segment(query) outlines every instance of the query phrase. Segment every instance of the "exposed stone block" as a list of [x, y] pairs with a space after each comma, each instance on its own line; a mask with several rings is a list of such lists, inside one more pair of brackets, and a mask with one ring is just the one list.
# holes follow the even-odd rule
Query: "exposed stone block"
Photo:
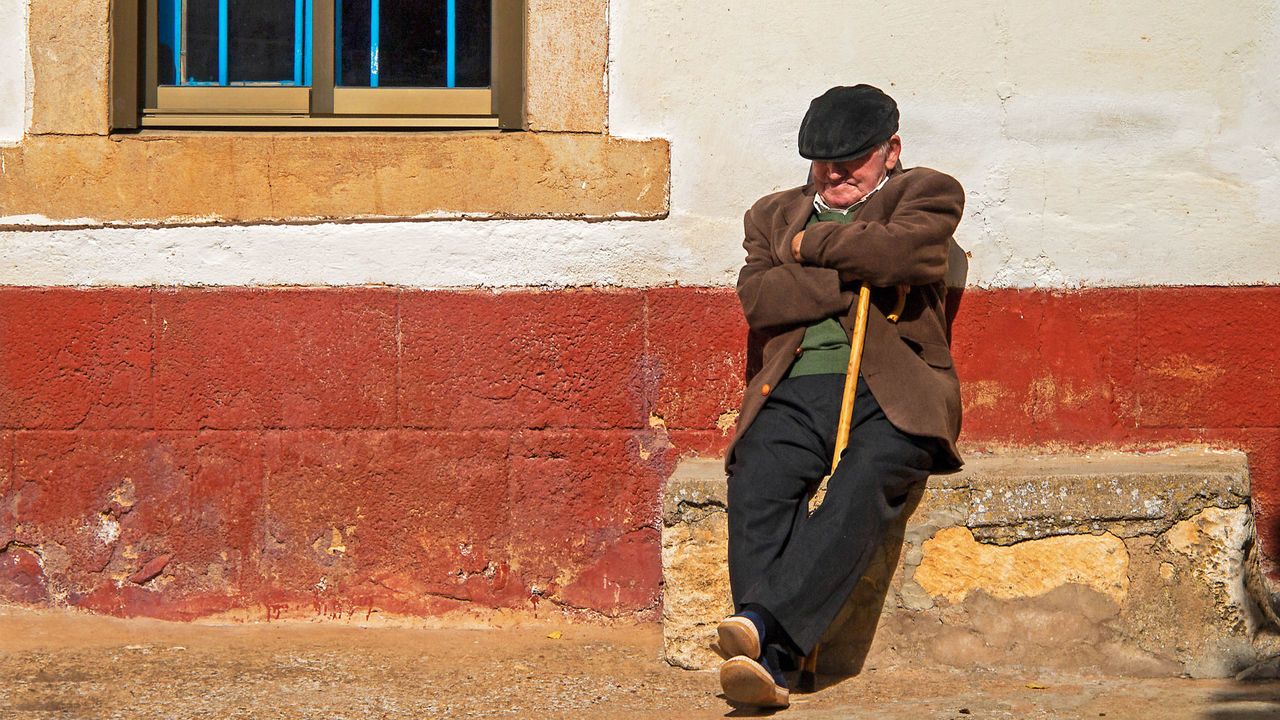
[[431, 218], [445, 216], [593, 218], [661, 218], [668, 212], [669, 148], [664, 140], [624, 140], [583, 133], [245, 133], [217, 134], [156, 132], [130, 136], [29, 136], [20, 146], [0, 148], [6, 181], [0, 184], [0, 220], [20, 224], [156, 225], [194, 223]]
[[607, 0], [530, 0], [527, 13], [528, 33], [526, 80], [528, 127], [534, 130], [589, 132], [603, 132], [607, 124], [607, 69], [609, 36]]
[[945, 482], [968, 488], [972, 494], [965, 523], [981, 541], [1005, 544], [1062, 534], [1111, 532], [1121, 537], [1160, 533], [1207, 507], [1232, 508], [1249, 503], [1249, 476], [1239, 456], [1233, 453], [1201, 453], [1190, 462], [1186, 453], [1134, 454], [1104, 453], [1080, 456], [1037, 455], [979, 457], [961, 473], [949, 477]]
[[952, 603], [961, 603], [971, 592], [982, 591], [997, 599], [1011, 599], [1041, 595], [1060, 586], [1077, 583], [1120, 602], [1127, 596], [1129, 555], [1122, 540], [1109, 533], [1098, 535], [1064, 535], [1004, 547], [978, 542], [967, 527], [953, 527], [941, 530], [923, 544], [921, 562], [912, 577], [930, 597], [944, 597]]
[[715, 624], [733, 611], [727, 568], [727, 489], [720, 462], [714, 459], [683, 460], [668, 481], [663, 494], [662, 548], [664, 653], [668, 663], [691, 669], [710, 667], [719, 660], [708, 646], [715, 636]]
[[28, 38], [34, 94], [30, 131], [35, 134], [104, 135], [108, 132], [108, 66], [109, 44], [108, 21], [110, 2], [77, 0], [29, 2]]
[[[866, 665], [881, 667], [923, 661], [964, 667], [1025, 666], [1142, 675], [1230, 676], [1254, 663], [1264, 651], [1255, 642], [1265, 626], [1256, 600], [1260, 569], [1246, 555], [1254, 540], [1246, 461], [1242, 453], [1188, 448], [1146, 455], [1103, 453], [1084, 456], [1001, 455], [972, 457], [962, 473], [932, 478], [910, 498], [910, 518], [893, 530], [824, 640], [820, 669], [836, 673], [857, 673]], [[687, 668], [711, 667], [719, 660], [711, 649], [716, 621], [731, 611], [726, 564], [727, 517], [724, 475], [717, 459], [684, 460], [667, 484], [663, 500], [664, 629], [666, 660]]]

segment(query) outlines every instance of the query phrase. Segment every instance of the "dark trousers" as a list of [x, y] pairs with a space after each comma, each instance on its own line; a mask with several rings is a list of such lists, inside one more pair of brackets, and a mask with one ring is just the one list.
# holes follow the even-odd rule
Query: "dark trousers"
[[912, 485], [927, 479], [937, 442], [901, 432], [890, 423], [861, 377], [858, 383], [850, 441], [819, 509], [810, 518], [806, 500], [830, 468], [845, 376], [829, 374], [788, 378], [779, 383], [736, 447], [728, 485], [729, 572], [734, 603], [739, 612], [747, 603], [766, 607], [792, 641], [789, 650], [808, 655], [838, 612], [869, 563], [892, 522], [900, 516]]

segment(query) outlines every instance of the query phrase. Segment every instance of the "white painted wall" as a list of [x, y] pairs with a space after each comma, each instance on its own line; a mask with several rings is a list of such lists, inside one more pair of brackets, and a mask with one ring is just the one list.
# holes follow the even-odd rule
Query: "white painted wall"
[[0, 145], [14, 144], [21, 139], [28, 121], [30, 108], [27, 83], [29, 68], [27, 33], [28, 0], [0, 0]]
[[[1161, 0], [1074, 3], [961, 0], [908, 4], [871, 0], [783, 4], [764, 0], [613, 0], [611, 12], [610, 128], [617, 136], [670, 138], [672, 145], [672, 212], [662, 222], [464, 221], [276, 227], [0, 231], [0, 284], [397, 284], [417, 287], [732, 284], [741, 259], [741, 214], [758, 195], [802, 181], [806, 165], [794, 152], [795, 130], [810, 98], [836, 83], [871, 82], [894, 94], [902, 108], [905, 161], [941, 169], [960, 178], [970, 202], [958, 238], [972, 254], [969, 281], [973, 285], [1061, 287], [1115, 285], [1280, 283], [1280, 46], [1280, 0], [1237, 0], [1208, 8]], [[0, 61], [0, 90], [20, 79], [26, 62]]]

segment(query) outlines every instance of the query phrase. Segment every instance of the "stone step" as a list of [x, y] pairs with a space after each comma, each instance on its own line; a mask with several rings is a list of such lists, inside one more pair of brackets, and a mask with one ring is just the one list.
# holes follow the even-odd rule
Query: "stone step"
[[[1253, 598], [1268, 598], [1256, 559], [1246, 457], [1238, 452], [1191, 447], [1150, 454], [1112, 452], [1074, 455], [999, 454], [970, 456], [963, 472], [933, 477], [908, 500], [909, 516], [895, 528], [829, 631], [820, 656], [820, 671], [854, 675], [864, 668], [927, 662], [967, 668], [1024, 666], [1125, 675], [1219, 677], [1234, 675], [1266, 656], [1265, 618]], [[711, 668], [720, 661], [711, 648], [716, 621], [732, 611], [726, 565], [726, 482], [719, 459], [685, 459], [667, 483], [663, 497], [664, 649], [667, 662], [690, 669]]]

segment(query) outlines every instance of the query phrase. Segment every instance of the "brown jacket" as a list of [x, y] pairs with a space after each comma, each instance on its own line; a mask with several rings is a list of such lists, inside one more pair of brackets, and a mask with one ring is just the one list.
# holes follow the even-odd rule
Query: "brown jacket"
[[[854, 223], [818, 223], [804, 230], [813, 210], [814, 188], [811, 184], [771, 194], [757, 201], [744, 217], [746, 260], [736, 287], [750, 330], [747, 363], [748, 380], [733, 442], [726, 454], [726, 468], [733, 462], [733, 447], [764, 404], [769, 391], [786, 375], [809, 323], [840, 314], [847, 333], [853, 326], [857, 283], [841, 282], [840, 272], [874, 286], [861, 373], [889, 419], [900, 431], [941, 439], [943, 447], [934, 470], [957, 469], [962, 463], [955, 445], [961, 418], [959, 386], [950, 354], [945, 307], [949, 241], [963, 214], [964, 194], [959, 182], [944, 173], [921, 167], [891, 173], [889, 181], [867, 201]], [[911, 285], [900, 321], [894, 324], [885, 319], [897, 300], [896, 285]], [[791, 248], [792, 238], [804, 229], [800, 262], [795, 261]]]

